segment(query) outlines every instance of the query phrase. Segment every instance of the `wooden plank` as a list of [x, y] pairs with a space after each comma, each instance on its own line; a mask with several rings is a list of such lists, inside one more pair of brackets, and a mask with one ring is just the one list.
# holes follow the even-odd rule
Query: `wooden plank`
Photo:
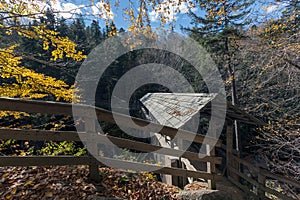
[[300, 188], [300, 183], [295, 180], [294, 180], [290, 178], [279, 175], [278, 175], [271, 173], [264, 169], [261, 169], [261, 173], [268, 177], [275, 179], [279, 181], [281, 181], [285, 183], [289, 184], [298, 188]]
[[263, 197], [265, 197], [266, 196], [264, 191], [263, 188], [264, 187], [265, 187], [266, 182], [266, 178], [259, 170], [258, 177], [258, 184], [259, 182], [258, 189], [258, 196]]
[[233, 158], [235, 157], [232, 157], [233, 153], [233, 142], [235, 138], [234, 135], [234, 129], [233, 122], [231, 121], [227, 121], [226, 139], [227, 142], [226, 147], [227, 148], [226, 151], [227, 167], [228, 177], [230, 177], [236, 181], [239, 182], [239, 177], [235, 174], [233, 172], [233, 175], [229, 169], [229, 168], [233, 168], [239, 171], [240, 164], [234, 159]]
[[227, 109], [233, 113], [237, 113], [241, 114], [237, 116], [236, 120], [239, 120], [240, 117], [244, 117], [248, 120], [245, 120], [245, 123], [256, 125], [260, 125], [263, 126], [267, 125], [266, 123], [256, 118], [251, 115], [250, 115], [243, 110], [242, 110], [236, 106], [231, 105], [233, 104], [228, 103], [227, 105]]
[[[293, 198], [288, 197], [285, 195], [277, 191], [273, 190], [269, 188], [264, 185], [266, 178], [265, 176], [276, 179], [280, 181], [285, 182], [292, 185], [296, 187], [299, 186], [299, 183], [288, 178], [273, 174], [264, 169], [263, 169], [256, 167], [250, 163], [239, 158], [235, 156], [231, 156], [231, 157], [239, 162], [253, 170], [258, 172], [259, 180], [260, 183], [258, 185], [259, 194], [261, 198], [267, 198], [265, 197], [264, 196], [264, 192], [261, 192], [261, 190], [267, 192], [276, 196], [280, 198], [289, 200], [293, 200]], [[233, 180], [230, 176], [229, 178], [232, 182], [235, 181], [235, 184], [241, 188], [242, 189], [237, 183], [237, 181]], [[244, 180], [246, 180], [250, 182], [250, 183], [254, 185], [253, 183], [246, 179]], [[229, 169], [233, 172], [235, 171], [233, 169]], [[237, 174], [243, 178], [245, 178], [240, 175], [242, 174]]]
[[[94, 161], [93, 158], [86, 156], [81, 156], [77, 157], [73, 156], [24, 156], [20, 157], [6, 156], [0, 156], [0, 166], [51, 166], [74, 165], [87, 165]], [[120, 169], [125, 169], [125, 167], [128, 169], [140, 169], [136, 172], [140, 172], [152, 170], [155, 172], [159, 173], [179, 176], [186, 177], [201, 178], [206, 179], [220, 180], [222, 179], [221, 175], [215, 174], [210, 174], [205, 172], [195, 171], [190, 171], [188, 170], [169, 167], [164, 167], [151, 164], [147, 164], [135, 162], [118, 160], [116, 159], [106, 158], [102, 157], [101, 162], [97, 161], [98, 165], [105, 166], [104, 162], [105, 163], [109, 163], [113, 166], [119, 166]]]
[[[96, 182], [100, 182], [101, 181], [101, 177], [99, 175], [99, 166], [95, 159], [89, 165], [89, 179]], [[97, 142], [97, 140], [93, 140], [91, 137], [87, 137], [87, 148], [89, 155], [89, 157], [93, 158], [95, 155], [96, 159], [99, 155], [99, 152]], [[87, 116], [82, 119], [85, 121], [85, 127], [84, 125], [85, 132], [84, 134], [96, 133], [95, 132], [96, 124], [95, 119], [87, 117], [92, 115], [87, 115]]]
[[[206, 145], [206, 152], [208, 156], [215, 156], [215, 148], [214, 146]], [[216, 172], [216, 168], [215, 163], [207, 162], [207, 172], [210, 173], [214, 173]], [[214, 121], [212, 121], [212, 125], [210, 131], [210, 136], [215, 137], [216, 137], [217, 133], [216, 135], [216, 122]], [[216, 182], [213, 180], [208, 180], [208, 188], [213, 190], [216, 189]]]
[[[223, 144], [222, 143], [221, 149], [223, 149], [226, 153], [227, 147], [227, 145]], [[237, 155], [240, 153], [234, 149], [232, 149], [232, 153], [233, 155]]]
[[233, 125], [232, 121], [227, 121], [226, 134], [226, 162], [227, 174], [229, 178], [230, 174], [229, 168], [231, 165], [231, 159], [230, 161], [231, 157], [233, 148]]
[[241, 164], [246, 166], [252, 170], [258, 172], [259, 172], [259, 168], [249, 162], [246, 161], [242, 159], [237, 157], [238, 156], [231, 155], [231, 159], [233, 159], [240, 163]]
[[58, 131], [36, 130], [32, 130], [10, 129], [0, 129], [0, 139], [5, 139], [28, 140], [63, 141], [81, 141], [85, 142], [89, 138], [98, 142], [101, 144], [106, 144], [104, 141], [108, 139], [117, 146], [121, 148], [124, 148], [146, 152], [152, 152], [160, 150], [162, 154], [178, 157], [180, 156], [187, 159], [200, 161], [205, 162], [209, 162], [217, 164], [222, 164], [222, 158], [220, 157], [207, 156], [203, 154], [200, 155], [196, 153], [168, 148], [161, 149], [162, 147], [132, 140], [103, 135], [98, 134], [94, 134], [84, 135], [87, 133], [80, 132], [80, 138], [77, 132], [65, 131]]
[[88, 165], [92, 160], [90, 157], [86, 156], [77, 156], [79, 157], [71, 156], [0, 156], [0, 166], [50, 166], [54, 166], [75, 165]]
[[72, 104], [57, 102], [45, 101], [25, 100], [13, 98], [6, 98], [0, 97], [0, 110], [6, 111], [16, 111], [32, 113], [56, 114], [71, 115], [72, 115]]
[[31, 130], [13, 129], [9, 129], [1, 128], [0, 131], [0, 139], [6, 139], [25, 140], [29, 140], [44, 141], [42, 140], [49, 141], [82, 141], [77, 133], [78, 132], [64, 131], [58, 131], [38, 130]]
[[[165, 126], [147, 121], [142, 119], [136, 118], [122, 114], [113, 112], [99, 108], [97, 108], [90, 106], [78, 104], [75, 104], [74, 107], [81, 113], [87, 117], [91, 112], [91, 111], [95, 112], [99, 120], [115, 124], [115, 120], [114, 117], [118, 117], [120, 125], [127, 126], [131, 120], [135, 123], [140, 126], [139, 130], [146, 130], [142, 127], [147, 127], [147, 131], [152, 132], [158, 132], [163, 135], [170, 136], [172, 139], [176, 136], [180, 137], [186, 140], [191, 141], [213, 145], [220, 147], [222, 143], [222, 141], [218, 139], [198, 134], [188, 131]], [[34, 113], [57, 114], [72, 115], [72, 104], [56, 102], [42, 101], [30, 100], [26, 100], [10, 98], [6, 98], [0, 97], [0, 110], [5, 110], [25, 112]]]
[[[266, 123], [250, 115], [245, 111], [241, 109], [236, 106], [234, 106], [230, 103], [227, 103], [226, 115], [226, 119], [231, 120], [236, 120], [243, 123], [254, 125], [258, 125], [262, 126], [266, 125]], [[206, 104], [206, 106], [200, 111], [210, 116], [211, 114], [211, 104]], [[219, 108], [220, 110], [220, 106], [214, 104], [214, 106], [217, 110]]]
[[261, 189], [268, 193], [272, 194], [276, 196], [281, 199], [286, 200], [295, 200], [294, 198], [288, 197], [289, 196], [282, 194], [284, 193], [279, 192], [267, 187], [261, 185], [260, 188]]
[[251, 192], [250, 189], [243, 185], [237, 181], [230, 177], [228, 177], [228, 180], [242, 190], [250, 196], [254, 198], [255, 199], [257, 199], [257, 195], [256, 197], [255, 193]]
[[257, 182], [244, 174], [235, 169], [230, 167], [229, 169], [230, 173], [233, 173], [239, 176], [244, 179], [250, 183], [255, 186], [258, 186], [258, 182]]
[[102, 109], [96, 109], [96, 111], [98, 119], [108, 122], [115, 123], [114, 118], [115, 117], [119, 118], [118, 123], [120, 124], [118, 125], [128, 126], [128, 124], [132, 121], [139, 126], [144, 128], [140, 129], [144, 131], [155, 132], [160, 133], [160, 134], [171, 137], [172, 139], [176, 136], [185, 140], [189, 141], [193, 141], [199, 143], [214, 145], [220, 147], [222, 143], [222, 141], [218, 139], [207, 136], [202, 135], [185, 130], [179, 129], [174, 128], [154, 123], [144, 120], [121, 114], [114, 113], [113, 112], [114, 116], [110, 113], [109, 112]]
[[204, 172], [196, 171], [192, 171], [183, 169], [168, 167], [156, 166], [158, 165], [140, 163], [127, 161], [122, 161], [114, 159], [106, 158], [100, 158], [102, 159], [106, 162], [110, 161], [109, 162], [116, 166], [119, 165], [121, 170], [123, 165], [130, 169], [134, 169], [138, 168], [140, 172], [141, 171], [148, 171], [149, 169], [154, 171], [158, 173], [167, 174], [172, 175], [185, 177], [202, 178], [206, 180], [211, 179], [217, 180], [221, 180], [221, 175], [216, 174], [212, 174]]
[[[165, 174], [163, 177], [163, 182], [169, 185], [174, 185], [172, 178], [172, 176], [168, 174]], [[167, 167], [171, 167], [172, 161], [170, 157], [168, 156], [164, 156], [165, 158], [165, 166]]]

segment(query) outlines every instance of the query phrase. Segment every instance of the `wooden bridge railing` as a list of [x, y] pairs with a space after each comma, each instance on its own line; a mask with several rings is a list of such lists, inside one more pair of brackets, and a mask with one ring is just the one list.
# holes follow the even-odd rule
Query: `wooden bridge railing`
[[[228, 170], [228, 176], [229, 180], [245, 192], [254, 197], [265, 200], [266, 199], [270, 199], [271, 195], [273, 195], [283, 200], [294, 200], [300, 197], [291, 197], [284, 193], [277, 191], [276, 188], [271, 188], [267, 186], [267, 182], [273, 181], [280, 182], [284, 184], [287, 184], [293, 187], [300, 189], [300, 183], [290, 178], [275, 174], [270, 172], [265, 169], [256, 166], [232, 154], [229, 159], [230, 164], [231, 165], [227, 166]], [[248, 173], [244, 172], [245, 168]], [[282, 192], [287, 192], [286, 190]]]
[[[300, 189], [300, 183], [293, 180], [289, 178], [272, 173], [263, 168], [254, 165], [249, 162], [244, 160], [239, 157], [240, 152], [236, 151], [233, 147], [235, 138], [234, 139], [233, 123], [231, 120], [227, 120], [226, 129], [226, 145], [221, 145], [222, 147], [217, 149], [219, 154], [223, 157], [226, 162], [225, 167], [227, 174], [227, 178], [234, 184], [254, 199], [270, 199], [269, 197], [275, 196], [283, 200], [293, 200], [293, 198], [282, 192], [276, 191], [276, 188], [271, 188], [266, 184], [271, 182], [269, 181], [275, 181]], [[244, 172], [248, 170], [249, 174]], [[222, 173], [225, 174], [225, 169]], [[250, 174], [253, 172], [254, 176]], [[298, 196], [296, 199], [300, 197]]]
[[[126, 127], [128, 120], [132, 120], [141, 127], [148, 125], [150, 131], [160, 129], [159, 133], [172, 138], [179, 132], [179, 136], [187, 141], [192, 137], [194, 142], [203, 143], [209, 145], [221, 146], [222, 142], [214, 138], [206, 137], [195, 133], [187, 131], [164, 126], [140, 119], [112, 112], [102, 109], [84, 105], [76, 105], [77, 109], [82, 111], [82, 113], [86, 113], [85, 124], [85, 132], [89, 132], [88, 136], [85, 138], [83, 133], [79, 136], [77, 132], [63, 131], [29, 130], [8, 129], [0, 128], [0, 139], [31, 140], [60, 141], [85, 141], [93, 139], [93, 137], [98, 138], [96, 142], [106, 141], [103, 139], [108, 139], [116, 145], [121, 148], [136, 150], [144, 152], [152, 152], [162, 148], [161, 147], [136, 141], [105, 135], [98, 134], [95, 130], [94, 122], [88, 120], [90, 111], [95, 110], [98, 120], [115, 123], [113, 114], [123, 120], [118, 122]], [[147, 171], [150, 167], [158, 173], [186, 177], [201, 178], [215, 182], [222, 176], [213, 172], [209, 173], [200, 171], [191, 171], [179, 168], [169, 167], [163, 167], [155, 165], [141, 163], [114, 159], [110, 158], [102, 157], [103, 164], [90, 155], [85, 156], [24, 156], [20, 157], [10, 156], [0, 156], [0, 166], [36, 166], [59, 165], [90, 165], [90, 178], [97, 181], [99, 180], [98, 166], [105, 166], [104, 161], [108, 161], [113, 164], [120, 166], [125, 164], [134, 168], [138, 168], [142, 171]], [[72, 104], [53, 102], [26, 100], [6, 98], [0, 98], [0, 110], [5, 111], [14, 111], [31, 113], [58, 114], [72, 116]], [[216, 164], [221, 164], [222, 158], [213, 156], [203, 155], [203, 158], [199, 158], [199, 154], [191, 152], [166, 148], [162, 153], [167, 155], [186, 158], [192, 160], [196, 160], [204, 162], [208, 162], [213, 166]]]

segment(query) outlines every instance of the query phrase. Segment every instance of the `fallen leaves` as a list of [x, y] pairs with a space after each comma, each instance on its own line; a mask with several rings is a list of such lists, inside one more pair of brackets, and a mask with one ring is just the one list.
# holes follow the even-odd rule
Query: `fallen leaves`
[[130, 173], [108, 168], [100, 168], [100, 174], [102, 181], [99, 183], [94, 183], [88, 180], [88, 166], [62, 166], [58, 167], [0, 167], [0, 199], [5, 199], [9, 200], [13, 199], [22, 200], [20, 199], [56, 200], [81, 199], [85, 200], [94, 199], [95, 196], [99, 196], [116, 197], [135, 200], [142, 199], [176, 199], [175, 195], [179, 192], [179, 188], [156, 181], [155, 175], [148, 173]]
[[179, 191], [179, 188], [162, 183], [157, 181], [154, 175], [150, 173], [142, 173], [138, 174], [132, 173], [127, 173], [119, 171], [112, 170], [112, 169], [108, 170], [103, 167], [100, 171], [101, 175], [103, 173], [101, 185], [105, 188], [104, 193], [103, 191], [104, 196], [111, 196], [110, 193], [113, 196], [129, 199], [176, 199], [175, 196]]

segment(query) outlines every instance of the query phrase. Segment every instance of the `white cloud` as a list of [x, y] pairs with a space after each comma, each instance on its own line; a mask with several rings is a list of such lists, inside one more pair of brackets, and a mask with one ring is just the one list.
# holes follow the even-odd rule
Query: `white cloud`
[[85, 6], [81, 5], [76, 5], [72, 3], [62, 3], [59, 1], [54, 1], [56, 2], [52, 2], [51, 5], [51, 6], [53, 10], [58, 12], [58, 16], [67, 19], [72, 18], [75, 14], [79, 14], [82, 13], [81, 9]]
[[198, 9], [194, 8], [191, 8], [189, 4], [187, 2], [183, 2], [179, 0], [166, 0], [162, 2], [155, 8], [156, 9], [149, 13], [150, 19], [152, 22], [157, 21], [162, 15], [166, 20], [167, 22], [171, 22], [177, 20], [177, 15], [181, 13], [181, 14], [185, 14], [189, 12], [189, 9], [193, 10], [191, 11], [195, 11]]
[[94, 15], [98, 15], [102, 17], [104, 19], [113, 19], [114, 17], [114, 13], [110, 10], [108, 13], [106, 10], [103, 3], [101, 2], [96, 3], [94, 6], [91, 7], [92, 11], [93, 16]]
[[86, 5], [77, 5], [73, 3], [63, 3], [59, 0], [54, 3], [51, 3], [51, 7], [56, 11], [59, 12], [58, 15], [58, 16], [63, 17], [67, 19], [74, 17], [75, 14], [90, 14], [99, 16], [103, 18], [104, 19], [113, 19], [114, 17], [114, 15], [112, 11], [108, 12], [107, 13], [104, 6], [102, 2], [97, 2], [94, 6]]

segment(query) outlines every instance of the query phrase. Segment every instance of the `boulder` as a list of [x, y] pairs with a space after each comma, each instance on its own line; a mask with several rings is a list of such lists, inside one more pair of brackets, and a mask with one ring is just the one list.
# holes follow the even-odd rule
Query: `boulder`
[[214, 190], [193, 190], [187, 191], [183, 190], [179, 192], [180, 193], [176, 196], [180, 199], [185, 200], [233, 200], [230, 194], [226, 193], [222, 191]]

